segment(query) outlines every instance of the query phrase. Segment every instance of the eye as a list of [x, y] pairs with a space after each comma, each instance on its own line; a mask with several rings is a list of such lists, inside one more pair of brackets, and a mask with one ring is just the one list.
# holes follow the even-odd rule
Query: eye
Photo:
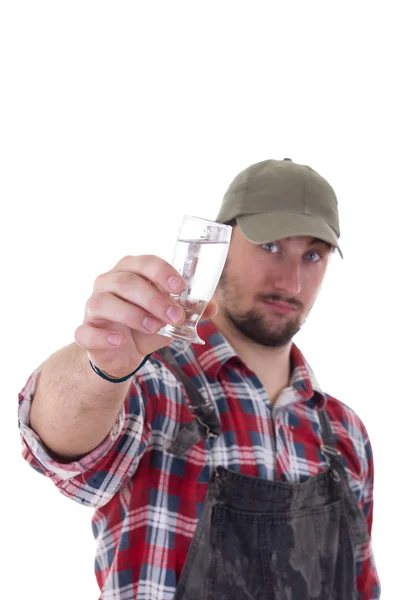
[[276, 243], [272, 243], [272, 242], [270, 243], [266, 243], [261, 245], [262, 248], [268, 252], [273, 253], [275, 253], [279, 251], [278, 245]]
[[321, 259], [322, 261], [322, 255], [320, 252], [314, 251], [310, 251], [305, 255], [308, 261], [309, 260], [312, 262], [319, 262]]

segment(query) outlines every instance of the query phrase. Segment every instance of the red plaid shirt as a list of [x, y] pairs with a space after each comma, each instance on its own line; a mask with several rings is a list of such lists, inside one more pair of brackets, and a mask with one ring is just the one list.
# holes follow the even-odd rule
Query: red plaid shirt
[[[32, 466], [50, 478], [63, 494], [84, 505], [94, 508], [93, 531], [98, 543], [95, 570], [102, 600], [137, 600], [172, 599], [203, 504], [212, 466], [218, 464], [244, 474], [274, 480], [298, 483], [326, 469], [325, 459], [319, 448], [322, 443], [318, 412], [324, 406], [329, 415], [353, 490], [364, 513], [371, 533], [373, 492], [373, 459], [368, 435], [359, 417], [346, 405], [322, 392], [309, 366], [296, 346], [291, 347], [292, 372], [290, 386], [283, 391], [273, 406], [258, 378], [247, 368], [212, 322], [200, 324], [199, 334], [207, 343], [203, 346], [174, 341], [171, 348], [180, 365], [203, 394], [214, 399], [222, 426], [220, 438], [203, 440], [191, 448], [184, 459], [169, 454], [166, 449], [183, 424], [192, 419], [183, 385], [155, 353], [133, 379], [125, 404], [108, 438], [97, 448], [78, 462], [59, 464], [51, 458], [30, 426], [29, 414], [34, 392], [37, 372], [32, 375], [20, 395], [19, 415], [24, 457]], [[380, 589], [371, 544], [358, 548], [357, 561], [357, 582], [360, 600], [379, 599]]]

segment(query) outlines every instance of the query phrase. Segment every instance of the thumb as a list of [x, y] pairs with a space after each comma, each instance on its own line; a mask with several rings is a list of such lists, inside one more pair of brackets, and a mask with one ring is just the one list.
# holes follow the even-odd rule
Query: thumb
[[218, 306], [215, 300], [211, 300], [208, 304], [202, 316], [202, 320], [206, 320], [211, 318], [217, 314], [218, 310]]

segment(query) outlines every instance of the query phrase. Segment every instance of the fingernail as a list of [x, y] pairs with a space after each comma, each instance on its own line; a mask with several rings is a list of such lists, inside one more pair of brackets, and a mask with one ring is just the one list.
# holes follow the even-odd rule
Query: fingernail
[[175, 276], [173, 276], [168, 279], [168, 286], [170, 290], [176, 290], [180, 285], [182, 281], [181, 279]]
[[107, 337], [107, 341], [112, 345], [115, 346], [119, 346], [121, 342], [121, 335], [117, 334], [111, 334]]
[[148, 330], [153, 333], [159, 329], [160, 327], [159, 323], [156, 319], [149, 317], [145, 317], [143, 321], [143, 326]]
[[168, 308], [167, 313], [166, 313], [168, 317], [172, 322], [176, 322], [180, 320], [183, 315], [183, 309], [180, 308], [176, 306], [172, 306]]

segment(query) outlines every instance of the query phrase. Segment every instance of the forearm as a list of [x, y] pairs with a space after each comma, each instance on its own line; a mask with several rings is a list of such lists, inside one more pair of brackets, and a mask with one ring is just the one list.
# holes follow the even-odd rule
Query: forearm
[[103, 380], [90, 367], [86, 351], [74, 343], [53, 354], [41, 367], [31, 411], [31, 426], [45, 445], [57, 458], [71, 461], [79, 458], [94, 449], [107, 437], [115, 422], [129, 389], [130, 381], [116, 384]]
[[[171, 296], [171, 292], [178, 294], [185, 289], [185, 282], [180, 273], [160, 257], [150, 255], [135, 257], [125, 257], [110, 271], [96, 278], [91, 296], [86, 303], [84, 321], [75, 332], [75, 343], [61, 350], [49, 358], [40, 370], [31, 408], [29, 425], [39, 436], [42, 442], [57, 458], [71, 461], [88, 453], [102, 443], [112, 429], [129, 390], [130, 380], [121, 383], [109, 382], [101, 378], [91, 369], [88, 359], [88, 353], [98, 368], [114, 377], [123, 377], [137, 369], [145, 357], [168, 343], [170, 339], [157, 333], [164, 323], [179, 324], [185, 320], [185, 312]], [[212, 310], [206, 309], [203, 314], [204, 320], [215, 314], [215, 306]]]

